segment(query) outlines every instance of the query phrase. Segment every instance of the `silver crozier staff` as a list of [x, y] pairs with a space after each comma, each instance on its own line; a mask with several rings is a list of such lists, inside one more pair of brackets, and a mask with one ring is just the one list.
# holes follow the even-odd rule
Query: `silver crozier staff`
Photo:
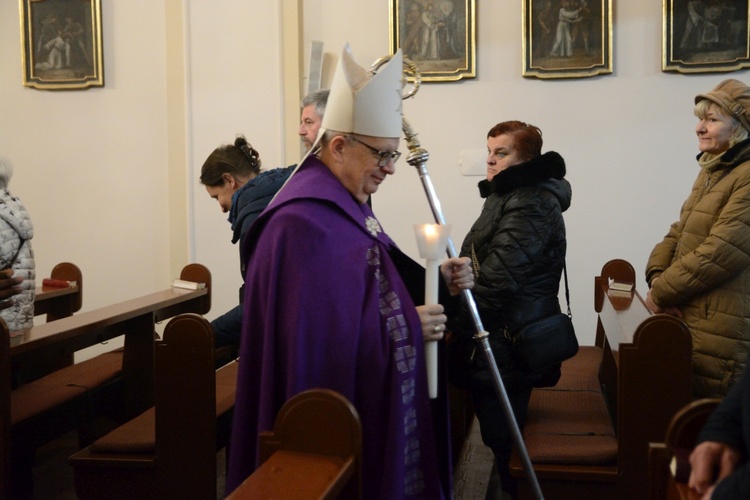
[[[521, 458], [528, 478], [531, 482], [536, 498], [540, 500], [544, 498], [532, 465], [518, 425], [514, 415], [492, 351], [488, 341], [489, 334], [484, 328], [473, 297], [470, 290], [464, 288], [461, 293], [472, 316], [476, 332], [473, 337], [484, 353], [492, 375], [496, 391], [501, 402], [506, 419], [510, 426], [514, 443]], [[436, 223], [445, 225], [446, 221], [443, 215], [440, 203], [426, 168], [426, 163], [429, 157], [429, 153], [421, 147], [416, 134], [406, 119], [402, 116], [402, 125], [409, 151], [406, 161], [417, 169], [430, 205]], [[402, 62], [406, 68], [404, 72], [404, 82], [407, 77], [413, 79], [412, 89], [403, 95], [404, 100], [414, 96], [418, 91], [421, 81], [417, 66], [405, 57]], [[390, 55], [376, 60], [369, 69], [373, 73], [390, 59]], [[458, 257], [452, 239], [448, 237], [447, 253], [449, 257]]]

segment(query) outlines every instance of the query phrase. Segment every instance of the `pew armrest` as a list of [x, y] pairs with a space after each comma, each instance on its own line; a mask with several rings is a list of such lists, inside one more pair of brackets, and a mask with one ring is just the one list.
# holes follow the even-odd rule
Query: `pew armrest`
[[[700, 432], [710, 415], [720, 403], [720, 399], [712, 398], [693, 401], [680, 409], [673, 417], [668, 426], [663, 443], [649, 443], [649, 490], [650, 498], [654, 500], [665, 498], [684, 499], [697, 497], [685, 484], [689, 475], [689, 464], [687, 460]], [[677, 473], [673, 474], [670, 466], [673, 459], [677, 462], [675, 466]]]
[[[261, 466], [230, 495], [229, 499], [300, 498], [361, 498], [361, 424], [356, 410], [348, 400], [336, 392], [325, 389], [312, 389], [296, 395], [284, 404], [276, 418], [273, 431], [261, 433], [259, 441]], [[293, 478], [305, 478], [300, 481]]]

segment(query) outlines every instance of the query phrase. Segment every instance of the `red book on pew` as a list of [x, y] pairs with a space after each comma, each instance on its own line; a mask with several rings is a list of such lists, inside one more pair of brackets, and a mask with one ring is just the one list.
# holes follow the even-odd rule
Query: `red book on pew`
[[72, 282], [65, 280], [54, 279], [48, 278], [44, 278], [41, 285], [50, 287], [61, 288], [66, 288], [72, 285], [74, 286], [76, 282]]

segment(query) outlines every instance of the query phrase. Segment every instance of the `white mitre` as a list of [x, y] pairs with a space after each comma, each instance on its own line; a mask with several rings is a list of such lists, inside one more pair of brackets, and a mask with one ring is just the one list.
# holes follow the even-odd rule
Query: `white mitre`
[[286, 185], [309, 156], [315, 152], [326, 130], [383, 138], [400, 138], [402, 129], [402, 54], [400, 49], [374, 75], [357, 64], [352, 57], [350, 46], [345, 44], [332, 83], [323, 119], [315, 141], [298, 163], [294, 171], [284, 184]]
[[326, 109], [318, 136], [322, 136], [323, 129], [368, 136], [387, 138], [400, 138], [402, 129], [402, 54], [400, 49], [374, 75], [360, 66], [354, 61], [350, 48], [347, 43], [342, 52], [331, 86]]

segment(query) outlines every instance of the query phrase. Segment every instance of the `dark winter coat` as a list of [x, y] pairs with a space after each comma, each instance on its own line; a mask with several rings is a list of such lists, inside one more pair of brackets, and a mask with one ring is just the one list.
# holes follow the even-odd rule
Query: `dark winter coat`
[[[484, 180], [479, 183], [480, 195], [486, 199], [481, 213], [464, 240], [460, 256], [470, 257], [475, 264], [475, 285], [472, 291], [485, 329], [490, 333], [490, 343], [504, 378], [511, 378], [511, 371], [523, 380], [537, 376], [525, 372], [510, 348], [510, 343], [503, 340], [505, 329], [511, 335], [528, 323], [560, 312], [558, 294], [561, 275], [565, 261], [566, 245], [565, 226], [562, 213], [569, 208], [572, 195], [571, 186], [564, 178], [566, 172], [564, 160], [556, 152], [548, 152], [525, 163], [510, 167], [496, 174], [491, 181]], [[464, 336], [475, 333], [464, 329], [469, 322], [464, 318], [459, 328]]]
[[[229, 217], [233, 232], [232, 243], [235, 244], [243, 238], [253, 223], [290, 176], [295, 166], [285, 167], [262, 172], [243, 186], [235, 193], [230, 210]], [[247, 260], [243, 252], [244, 245], [240, 245], [240, 264], [242, 276], [244, 281]]]
[[[295, 166], [291, 166], [262, 172], [235, 192], [229, 214], [229, 221], [232, 226], [233, 233], [232, 242], [235, 244], [243, 239], [254, 222], [289, 177]], [[233, 345], [238, 346], [241, 332], [242, 314], [241, 302], [243, 294], [241, 287], [237, 306], [211, 322], [214, 333], [216, 346]], [[240, 268], [244, 283], [247, 259], [243, 252], [246, 245], [240, 244]]]

